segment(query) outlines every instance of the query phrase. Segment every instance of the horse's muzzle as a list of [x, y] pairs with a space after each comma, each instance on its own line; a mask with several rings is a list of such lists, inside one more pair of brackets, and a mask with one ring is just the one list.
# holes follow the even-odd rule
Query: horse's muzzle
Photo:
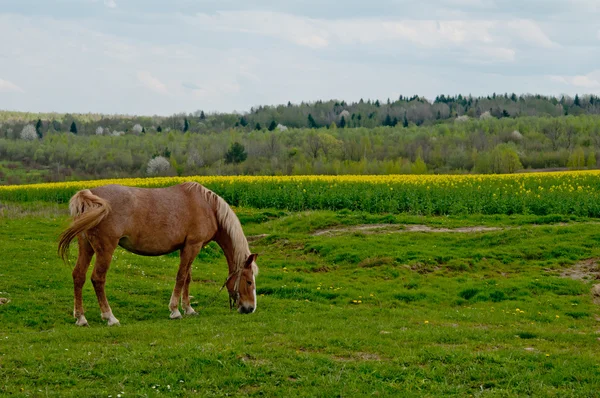
[[254, 312], [255, 308], [252, 306], [241, 306], [238, 308], [238, 312], [242, 314], [249, 314]]

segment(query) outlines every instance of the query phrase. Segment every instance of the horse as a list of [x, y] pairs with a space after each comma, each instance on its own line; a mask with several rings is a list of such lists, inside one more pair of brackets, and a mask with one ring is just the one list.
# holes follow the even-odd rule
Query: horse
[[91, 279], [101, 311], [101, 317], [109, 326], [121, 324], [113, 314], [105, 294], [106, 275], [115, 249], [119, 246], [135, 254], [146, 256], [158, 256], [180, 250], [180, 262], [175, 285], [168, 305], [171, 319], [180, 319], [179, 300], [186, 316], [198, 314], [190, 305], [189, 288], [192, 262], [203, 247], [211, 241], [215, 241], [222, 249], [227, 260], [229, 273], [224, 285], [228, 289], [231, 309], [237, 305], [237, 312], [244, 314], [253, 313], [257, 308], [255, 278], [258, 273], [256, 262], [257, 254], [251, 253], [239, 219], [224, 199], [195, 181], [163, 188], [139, 188], [113, 184], [77, 191], [69, 201], [69, 209], [73, 222], [59, 235], [58, 254], [67, 263], [70, 243], [76, 238], [78, 242], [78, 258], [72, 273], [74, 288], [74, 315], [77, 326], [88, 326], [83, 307], [82, 290], [92, 257], [96, 258]]

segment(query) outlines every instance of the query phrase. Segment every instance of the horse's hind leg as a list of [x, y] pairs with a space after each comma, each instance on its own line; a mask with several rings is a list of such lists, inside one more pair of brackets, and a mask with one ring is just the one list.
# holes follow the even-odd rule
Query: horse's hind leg
[[109, 268], [113, 253], [119, 241], [110, 241], [97, 239], [92, 242], [96, 253], [96, 259], [91, 279], [94, 287], [101, 311], [101, 316], [103, 320], [107, 320], [109, 326], [115, 325], [119, 325], [119, 321], [114, 316], [107, 300], [105, 293], [105, 288], [106, 274]]
[[82, 289], [86, 279], [86, 275], [94, 252], [88, 240], [81, 234], [78, 238], [78, 242], [79, 250], [77, 262], [72, 272], [72, 274], [74, 285], [74, 308], [73, 315], [76, 319], [76, 325], [81, 326], [89, 326], [84, 314], [82, 298]]
[[181, 296], [182, 290], [184, 294], [182, 306], [186, 314], [195, 314], [195, 312], [190, 305], [189, 294], [189, 283], [191, 279], [191, 265], [202, 247], [202, 242], [198, 243], [188, 243], [180, 250], [180, 265], [177, 275], [176, 282], [169, 305], [169, 308], [171, 312], [170, 317], [172, 319], [178, 319], [182, 317], [178, 307]]

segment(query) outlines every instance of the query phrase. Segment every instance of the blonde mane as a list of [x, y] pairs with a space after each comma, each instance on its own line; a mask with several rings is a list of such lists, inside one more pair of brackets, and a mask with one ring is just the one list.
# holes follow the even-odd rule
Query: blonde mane
[[[215, 193], [207, 188], [196, 182], [187, 182], [182, 184], [187, 191], [196, 190], [203, 195], [203, 197], [211, 206], [215, 211], [218, 223], [220, 228], [224, 229], [231, 240], [234, 253], [234, 260], [237, 272], [244, 266], [246, 261], [251, 254], [248, 243], [243, 231], [240, 221], [227, 202]], [[252, 269], [254, 275], [258, 275], [258, 267], [253, 262]]]

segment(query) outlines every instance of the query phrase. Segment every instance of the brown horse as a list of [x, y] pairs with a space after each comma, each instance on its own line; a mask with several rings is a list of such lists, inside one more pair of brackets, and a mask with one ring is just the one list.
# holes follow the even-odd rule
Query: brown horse
[[190, 305], [189, 288], [192, 262], [204, 245], [215, 240], [223, 250], [229, 267], [229, 275], [225, 283], [229, 292], [231, 305], [237, 305], [238, 313], [253, 313], [256, 308], [255, 276], [259, 272], [255, 261], [258, 254], [251, 254], [239, 220], [227, 203], [212, 191], [195, 182], [186, 183], [165, 188], [136, 188], [117, 185], [108, 185], [77, 192], [70, 200], [69, 207], [73, 222], [61, 235], [58, 250], [59, 255], [66, 261], [70, 242], [77, 236], [79, 247], [77, 263], [72, 273], [74, 284], [74, 315], [78, 326], [87, 326], [82, 299], [82, 289], [93, 254], [97, 256], [91, 278], [101, 310], [101, 317], [111, 325], [119, 324], [108, 303], [104, 289], [106, 277], [114, 251], [118, 245], [138, 255], [155, 256], [180, 250], [180, 263], [175, 285], [169, 304], [170, 318], [174, 319], [183, 317], [178, 308], [181, 297], [182, 308], [187, 315], [197, 314]]

